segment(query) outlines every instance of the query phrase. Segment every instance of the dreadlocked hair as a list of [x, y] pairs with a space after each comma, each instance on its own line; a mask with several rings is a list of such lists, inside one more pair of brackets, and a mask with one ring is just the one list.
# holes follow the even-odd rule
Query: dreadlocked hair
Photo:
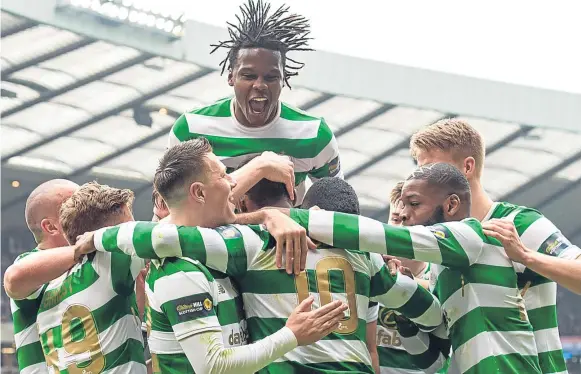
[[261, 48], [279, 51], [282, 57], [284, 82], [290, 88], [288, 81], [290, 77], [296, 76], [304, 64], [287, 57], [286, 53], [290, 51], [313, 51], [307, 45], [309, 40], [310, 28], [309, 22], [305, 17], [295, 14], [289, 14], [289, 6], [283, 5], [270, 15], [270, 4], [265, 5], [263, 1], [259, 0], [255, 4], [254, 0], [249, 0], [248, 4], [241, 6], [242, 19], [237, 14], [238, 25], [228, 22], [228, 29], [230, 40], [224, 41], [211, 45], [213, 53], [220, 48], [228, 48], [228, 53], [225, 59], [220, 62], [222, 75], [226, 69], [232, 70], [235, 65], [240, 50], [248, 48]]

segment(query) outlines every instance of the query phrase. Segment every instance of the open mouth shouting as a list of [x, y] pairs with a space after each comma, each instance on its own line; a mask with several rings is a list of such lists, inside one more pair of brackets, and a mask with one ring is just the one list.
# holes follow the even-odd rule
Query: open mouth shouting
[[261, 115], [266, 114], [268, 107], [269, 102], [267, 98], [265, 97], [256, 97], [249, 100], [249, 108], [251, 113], [257, 115]]

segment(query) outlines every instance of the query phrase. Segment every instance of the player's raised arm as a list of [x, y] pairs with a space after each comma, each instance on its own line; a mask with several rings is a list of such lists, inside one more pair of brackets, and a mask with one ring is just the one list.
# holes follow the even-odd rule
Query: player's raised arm
[[385, 254], [455, 267], [468, 266], [476, 261], [482, 251], [483, 245], [483, 236], [479, 222], [473, 219], [430, 226], [413, 226], [405, 227], [388, 225], [376, 220], [360, 216], [334, 212], [294, 209], [290, 209], [290, 217], [305, 228], [310, 237], [323, 243], [337, 247]]
[[170, 257], [186, 257], [197, 260], [211, 268], [232, 276], [236, 276], [245, 272], [247, 268], [247, 258], [263, 248], [268, 241], [269, 237], [268, 233], [256, 227], [254, 231], [251, 227], [230, 225], [212, 229], [182, 226], [166, 223], [138, 222], [130, 222], [114, 227], [106, 228], [96, 231], [93, 235], [92, 244], [96, 250], [117, 253], [121, 253], [146, 259], [160, 259]]

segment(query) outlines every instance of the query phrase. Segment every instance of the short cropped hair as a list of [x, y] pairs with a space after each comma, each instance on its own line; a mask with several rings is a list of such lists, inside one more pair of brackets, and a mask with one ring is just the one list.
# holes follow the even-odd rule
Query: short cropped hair
[[359, 201], [356, 193], [352, 186], [347, 182], [339, 178], [330, 177], [326, 177], [316, 181], [308, 190], [303, 200], [301, 208], [305, 209], [309, 209], [314, 206], [317, 206], [321, 209], [325, 210], [359, 215], [360, 211]]
[[214, 150], [206, 138], [196, 138], [178, 144], [168, 149], [161, 159], [155, 173], [154, 180], [154, 188], [168, 205], [183, 197], [185, 184], [203, 180], [205, 174], [208, 169], [207, 166], [206, 155]]
[[128, 189], [119, 189], [111, 187], [107, 185], [102, 185], [96, 182], [91, 182], [83, 185], [68, 199], [62, 205], [60, 211], [60, 222], [67, 241], [72, 244], [76, 242], [76, 237], [87, 232], [96, 230], [106, 226], [115, 218], [123, 214], [125, 207], [131, 209], [134, 199], [134, 193]]
[[405, 182], [403, 181], [399, 181], [393, 188], [390, 194], [390, 203], [394, 205], [397, 201], [401, 199], [402, 192], [403, 186]]
[[466, 122], [458, 119], [451, 118], [441, 120], [433, 124], [419, 130], [412, 135], [410, 142], [410, 149], [412, 157], [417, 160], [418, 151], [429, 151], [436, 149], [446, 152], [452, 152], [452, 157], [459, 160], [468, 157], [474, 157], [476, 170], [479, 176], [482, 170], [485, 156], [485, 147], [484, 142], [480, 133]]
[[[292, 201], [284, 183], [274, 182], [267, 179], [263, 178], [251, 188], [245, 194], [258, 208], [262, 208], [276, 205], [278, 203], [285, 200], [292, 204]], [[254, 156], [246, 160], [239, 165], [238, 170], [245, 166], [258, 156]]]
[[456, 194], [463, 200], [470, 204], [471, 192], [469, 182], [463, 173], [456, 167], [450, 164], [441, 162], [442, 163], [437, 163], [427, 164], [417, 168], [405, 181], [416, 180], [425, 180], [429, 185], [434, 186], [444, 191], [449, 194]]

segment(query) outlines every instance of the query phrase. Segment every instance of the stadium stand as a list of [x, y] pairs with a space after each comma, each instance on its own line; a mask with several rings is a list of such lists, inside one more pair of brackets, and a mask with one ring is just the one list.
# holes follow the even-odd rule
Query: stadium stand
[[[150, 204], [151, 179], [158, 160], [165, 147], [167, 134], [174, 121], [182, 112], [231, 94], [231, 89], [217, 70], [159, 57], [127, 47], [118, 46], [33, 22], [3, 11], [1, 15], [2, 47], [2, 95], [1, 99], [2, 133], [2, 273], [18, 254], [35, 246], [32, 237], [24, 226], [23, 213], [26, 196], [40, 181], [55, 177], [69, 178], [81, 182], [96, 179], [132, 189], [136, 192], [136, 219], [151, 218]], [[363, 214], [384, 220], [388, 213], [388, 195], [392, 185], [406, 176], [415, 165], [408, 152], [409, 139], [414, 131], [441, 118], [457, 116], [453, 114], [341, 96], [296, 87], [283, 93], [283, 101], [324, 117], [337, 136], [342, 156], [342, 169], [360, 197]], [[504, 123], [482, 118], [464, 118], [484, 135], [488, 152], [485, 185], [493, 197], [539, 208], [577, 245], [581, 245], [581, 223], [571, 218], [578, 215], [578, 205], [571, 202], [581, 200], [581, 134], [554, 129], [534, 128], [526, 124]], [[558, 300], [561, 335], [581, 336], [579, 314], [581, 299], [560, 289]], [[2, 322], [10, 321], [8, 298], [2, 291]]]

